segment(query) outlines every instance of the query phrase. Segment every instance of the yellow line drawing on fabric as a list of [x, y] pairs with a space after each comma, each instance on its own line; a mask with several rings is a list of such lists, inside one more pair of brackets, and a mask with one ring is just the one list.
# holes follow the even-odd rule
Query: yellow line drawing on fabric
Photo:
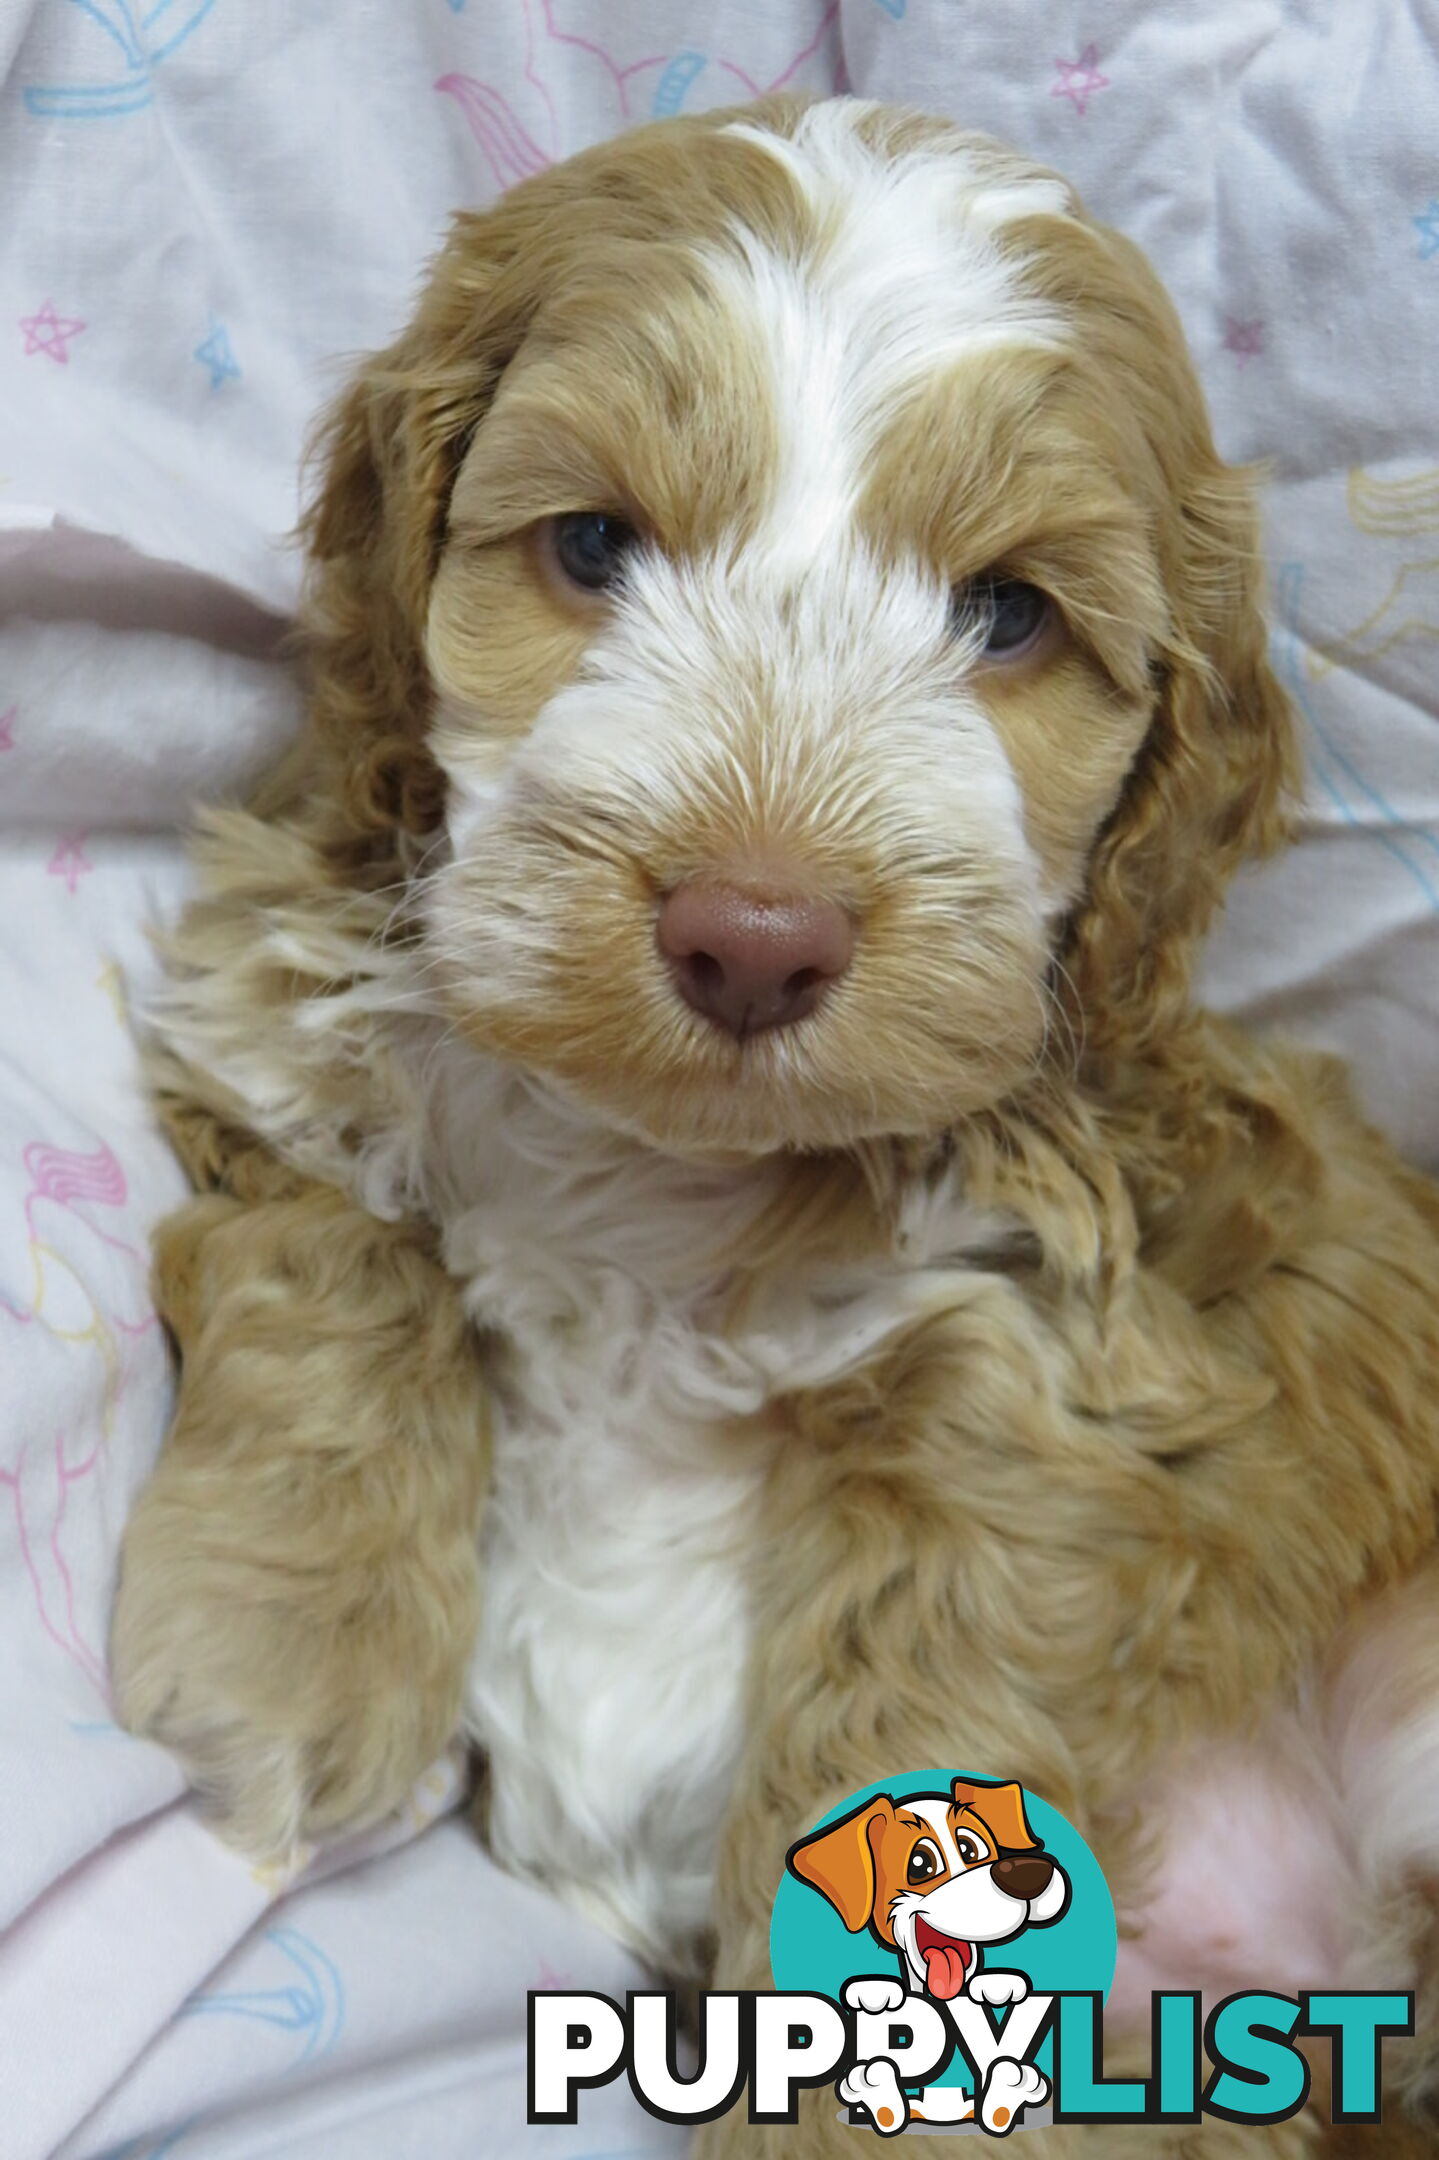
[[1405, 536], [1439, 530], [1439, 464], [1402, 479], [1384, 481], [1360, 467], [1350, 469], [1347, 487], [1348, 508], [1354, 524], [1365, 532], [1395, 536]]
[[1353, 630], [1323, 647], [1312, 648], [1306, 660], [1306, 673], [1316, 682], [1338, 666], [1365, 672], [1395, 646], [1415, 638], [1439, 639], [1439, 556], [1401, 564], [1381, 602]]
[[102, 992], [109, 1000], [119, 1021], [123, 1024], [127, 1016], [126, 989], [123, 972], [118, 963], [112, 960], [105, 965], [95, 980], [94, 987]]
[[148, 1294], [148, 1265], [139, 1244], [126, 1237], [129, 1191], [124, 1171], [108, 1145], [84, 1152], [36, 1139], [22, 1150], [28, 1185], [20, 1215], [28, 1288], [17, 1297], [0, 1286], [0, 1332], [34, 1327], [42, 1338], [99, 1357], [99, 1389], [78, 1439], [68, 1420], [50, 1432], [25, 1432], [0, 1468], [3, 1508], [10, 1514], [38, 1626], [54, 1647], [79, 1668], [101, 1697], [109, 1701], [103, 1658], [80, 1611], [67, 1545], [74, 1516], [74, 1489], [87, 1480], [96, 1488], [114, 1430], [117, 1408], [135, 1369], [125, 1346], [159, 1328]]
[[[1424, 557], [1399, 563], [1380, 602], [1353, 629], [1307, 652], [1304, 673], [1316, 682], [1338, 667], [1367, 672], [1394, 647], [1410, 640], [1439, 638], [1439, 557]], [[1360, 467], [1350, 469], [1346, 499], [1352, 521], [1362, 532], [1381, 538], [1413, 538], [1439, 531], [1439, 465], [1400, 479], [1382, 479]]]

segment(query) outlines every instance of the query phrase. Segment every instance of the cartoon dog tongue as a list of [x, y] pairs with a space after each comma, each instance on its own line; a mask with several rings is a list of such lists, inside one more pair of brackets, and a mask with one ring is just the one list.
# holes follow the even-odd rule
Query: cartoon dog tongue
[[925, 1965], [929, 1992], [939, 2000], [949, 2000], [959, 1995], [963, 1988], [967, 1966], [970, 1961], [968, 1947], [953, 1941], [932, 1941], [924, 1945], [922, 1952]]

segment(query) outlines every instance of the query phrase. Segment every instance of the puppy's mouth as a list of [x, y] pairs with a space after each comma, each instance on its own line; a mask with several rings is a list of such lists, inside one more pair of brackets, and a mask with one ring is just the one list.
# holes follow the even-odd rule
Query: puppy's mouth
[[921, 1916], [916, 1919], [915, 1940], [916, 1950], [924, 1965], [928, 1991], [939, 2000], [949, 2000], [961, 1994], [968, 1972], [975, 1960], [974, 1945], [944, 1934]]

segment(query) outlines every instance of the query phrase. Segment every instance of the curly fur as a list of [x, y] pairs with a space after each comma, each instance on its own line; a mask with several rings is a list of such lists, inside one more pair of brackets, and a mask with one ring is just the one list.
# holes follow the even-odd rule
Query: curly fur
[[[1192, 1007], [1192, 955], [1236, 865], [1280, 842], [1296, 757], [1291, 717], [1266, 661], [1250, 478], [1218, 461], [1173, 314], [1139, 255], [1022, 160], [916, 115], [785, 102], [647, 129], [527, 182], [489, 214], [458, 218], [407, 331], [357, 376], [320, 439], [324, 485], [308, 523], [310, 728], [250, 810], [210, 816], [196, 852], [201, 892], [172, 939], [156, 1094], [201, 1197], [161, 1237], [156, 1272], [184, 1373], [173, 1435], [129, 1529], [111, 1650], [124, 1716], [182, 1752], [233, 1836], [262, 1849], [383, 1813], [466, 1715], [489, 1752], [496, 1844], [675, 1967], [763, 1987], [772, 1894], [791, 1842], [854, 1787], [909, 1766], [953, 1763], [1022, 1780], [1069, 1814], [1097, 1849], [1131, 1933], [1153, 1907], [1168, 1795], [1212, 1759], [1262, 1766], [1332, 1840], [1340, 1965], [1420, 1990], [1420, 2035], [1395, 2066], [1418, 2109], [1439, 2077], [1431, 1924], [1439, 1845], [1428, 1795], [1439, 1761], [1439, 1200], [1358, 1118], [1334, 1063], [1255, 1043]], [[807, 862], [870, 926], [852, 996], [797, 1045], [754, 1045], [748, 1080], [667, 1003], [648, 940], [655, 892], [701, 863], [771, 852]], [[556, 509], [619, 506], [665, 544], [613, 629], [555, 598], [528, 537]], [[1059, 596], [1065, 636], [1025, 673], [983, 681], [939, 638], [945, 585], [998, 562]], [[1003, 323], [925, 315], [845, 234], [880, 231], [903, 190], [903, 246], [952, 241]], [[1320, 2135], [1310, 2119], [1265, 2130], [1050, 2130], [1046, 2152], [1305, 2153]], [[640, 1611], [625, 1663], [548, 1729], [539, 1710], [566, 1618], [577, 1647], [615, 1625], [619, 1581], [674, 1604]], [[901, 356], [822, 385], [846, 291], [861, 291]], [[711, 2126], [701, 2147], [826, 2152], [844, 2140], [823, 2097], [795, 2133]], [[847, 492], [793, 452], [809, 406], [857, 453]], [[772, 597], [785, 550], [810, 520], [827, 603]], [[975, 825], [935, 749], [949, 725], [988, 808]], [[811, 396], [775, 402], [772, 330], [782, 319]], [[673, 1816], [718, 1838], [718, 1877], [669, 1844]]]

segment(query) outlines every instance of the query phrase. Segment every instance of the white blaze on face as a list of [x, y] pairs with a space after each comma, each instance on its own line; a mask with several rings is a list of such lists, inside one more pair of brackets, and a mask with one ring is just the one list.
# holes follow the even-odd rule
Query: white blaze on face
[[561, 798], [620, 821], [627, 834], [662, 851], [666, 831], [682, 823], [698, 795], [727, 804], [736, 826], [800, 828], [843, 849], [860, 832], [881, 862], [935, 861], [963, 851], [1029, 896], [1037, 919], [1039, 870], [1025, 837], [1019, 787], [991, 722], [957, 670], [947, 634], [947, 595], [915, 565], [885, 563], [847, 532], [837, 539], [825, 573], [788, 588], [761, 562], [710, 557], [683, 563], [644, 553], [632, 565], [623, 599], [585, 657], [576, 679], [547, 702], [525, 739], [496, 748], [460, 713], [440, 715], [433, 744], [450, 782], [449, 829], [456, 856], [481, 843], [484, 830], [528, 799]]
[[781, 458], [768, 516], [755, 548], [774, 574], [813, 570], [837, 544], [850, 520], [868, 456], [907, 398], [954, 362], [989, 349], [1062, 345], [1064, 319], [1027, 291], [993, 236], [1022, 215], [1064, 215], [1071, 206], [1063, 183], [1047, 177], [987, 182], [982, 167], [954, 147], [922, 149], [888, 159], [867, 146], [854, 131], [867, 106], [836, 102], [817, 107], [803, 118], [793, 140], [742, 122], [730, 128], [781, 162], [803, 192], [823, 236], [803, 253], [779, 254], [744, 226], [734, 229], [732, 250], [710, 254], [707, 267], [717, 293], [768, 356]]

